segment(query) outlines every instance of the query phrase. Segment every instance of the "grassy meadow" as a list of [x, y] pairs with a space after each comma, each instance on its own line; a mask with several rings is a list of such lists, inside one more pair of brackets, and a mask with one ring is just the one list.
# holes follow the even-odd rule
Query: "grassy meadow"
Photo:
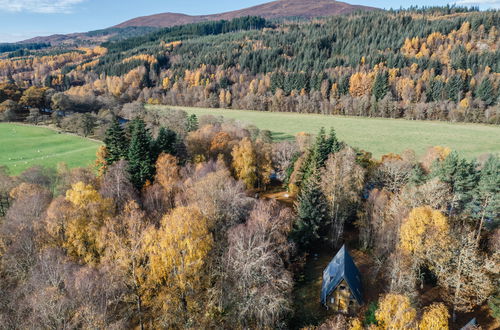
[[[392, 152], [399, 153], [408, 149], [413, 149], [418, 155], [422, 155], [428, 147], [439, 145], [446, 146], [458, 151], [463, 157], [472, 158], [487, 153], [500, 153], [500, 127], [487, 125], [454, 123], [431, 121], [416, 121], [400, 119], [373, 118], [286, 113], [237, 110], [179, 107], [166, 107], [184, 110], [189, 113], [193, 113], [198, 116], [205, 115], [221, 116], [238, 120], [246, 123], [253, 124], [261, 129], [270, 130], [275, 140], [291, 139], [297, 133], [302, 131], [315, 134], [322, 126], [328, 129], [334, 127], [339, 138], [351, 145], [372, 152], [375, 157]], [[160, 110], [166, 108], [165, 106], [150, 106], [150, 108]]]
[[0, 123], [0, 166], [7, 166], [12, 174], [18, 174], [26, 169], [36, 165], [41, 165], [47, 167], [54, 167], [60, 163], [65, 163], [70, 167], [83, 167], [94, 163], [96, 150], [100, 144], [94, 141], [73, 135], [59, 133], [53, 130], [46, 128], [4, 123]]

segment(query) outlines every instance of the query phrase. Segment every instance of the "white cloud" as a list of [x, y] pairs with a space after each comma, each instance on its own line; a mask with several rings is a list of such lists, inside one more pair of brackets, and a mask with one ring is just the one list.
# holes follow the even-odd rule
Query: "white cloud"
[[71, 13], [74, 6], [87, 0], [0, 0], [0, 10], [12, 12], [28, 12], [48, 14], [57, 13]]
[[496, 9], [500, 8], [500, 0], [460, 0], [456, 2], [457, 5], [468, 6], [479, 6], [481, 10], [482, 9], [487, 9], [491, 8]]

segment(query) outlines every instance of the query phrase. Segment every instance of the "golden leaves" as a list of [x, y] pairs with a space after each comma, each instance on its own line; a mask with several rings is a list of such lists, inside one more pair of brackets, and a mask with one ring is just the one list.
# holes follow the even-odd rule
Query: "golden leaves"
[[426, 308], [419, 324], [419, 330], [445, 330], [449, 329], [448, 325], [448, 321], [449, 315], [448, 311], [444, 304], [440, 303], [436, 303]]
[[380, 300], [378, 309], [375, 314], [380, 329], [415, 329], [414, 325], [416, 314], [416, 310], [411, 306], [409, 298], [405, 296], [396, 294], [387, 294]]
[[446, 247], [449, 243], [449, 226], [447, 217], [439, 211], [435, 210], [428, 206], [424, 206], [413, 209], [406, 220], [401, 227], [400, 238], [400, 246], [405, 252], [419, 256], [425, 254], [432, 249], [442, 250], [446, 250]]

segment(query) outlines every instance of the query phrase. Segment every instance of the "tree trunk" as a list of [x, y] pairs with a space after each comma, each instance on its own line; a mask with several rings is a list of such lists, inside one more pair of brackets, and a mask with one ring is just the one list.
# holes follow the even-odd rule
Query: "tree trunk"
[[461, 281], [461, 277], [462, 257], [462, 252], [460, 252], [459, 257], [457, 269], [457, 276], [454, 296], [452, 314], [452, 320], [454, 324], [456, 321], [456, 306], [458, 298], [460, 293]]

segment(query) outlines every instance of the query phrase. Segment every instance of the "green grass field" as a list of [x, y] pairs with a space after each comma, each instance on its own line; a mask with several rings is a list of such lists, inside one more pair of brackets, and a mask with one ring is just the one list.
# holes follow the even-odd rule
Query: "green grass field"
[[70, 167], [75, 167], [88, 166], [94, 162], [95, 156], [99, 143], [91, 140], [76, 136], [67, 134], [62, 134], [46, 128], [18, 125], [14, 124], [0, 123], [0, 166], [7, 166], [12, 174], [18, 174], [24, 170], [33, 166], [38, 165], [49, 167], [54, 167], [59, 163], [65, 163]]
[[[472, 158], [485, 153], [500, 153], [500, 127], [476, 124], [465, 124], [428, 121], [415, 121], [396, 119], [370, 118], [287, 113], [265, 112], [242, 110], [216, 109], [177, 107], [168, 107], [184, 110], [199, 116], [208, 114], [230, 118], [253, 124], [261, 129], [271, 130], [276, 140], [291, 138], [297, 133], [302, 131], [315, 134], [322, 126], [328, 129], [334, 127], [339, 138], [351, 145], [372, 152], [375, 157], [392, 152], [399, 153], [407, 149], [413, 149], [418, 155], [422, 155], [428, 147], [439, 145], [446, 146], [458, 151], [463, 157]], [[160, 110], [166, 107], [156, 106], [149, 107]]]

